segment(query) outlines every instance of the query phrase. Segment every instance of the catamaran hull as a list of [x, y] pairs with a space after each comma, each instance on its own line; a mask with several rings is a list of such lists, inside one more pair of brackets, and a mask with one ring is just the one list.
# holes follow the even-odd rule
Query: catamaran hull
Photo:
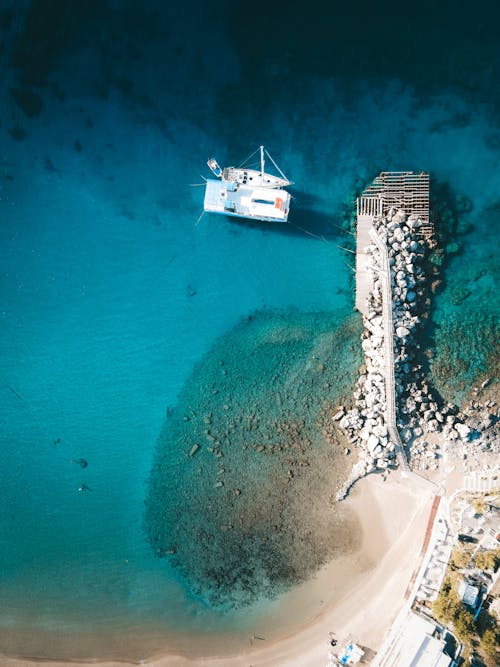
[[289, 193], [282, 189], [258, 188], [244, 187], [233, 182], [219, 181], [208, 179], [206, 185], [204, 204], [204, 210], [208, 212], [265, 222], [287, 222], [291, 197]]
[[251, 216], [232, 212], [215, 210], [211, 210], [205, 209], [205, 211], [214, 214], [237, 218], [241, 219], [252, 220], [259, 222], [271, 222], [286, 223], [287, 219], [268, 217], [263, 217]]

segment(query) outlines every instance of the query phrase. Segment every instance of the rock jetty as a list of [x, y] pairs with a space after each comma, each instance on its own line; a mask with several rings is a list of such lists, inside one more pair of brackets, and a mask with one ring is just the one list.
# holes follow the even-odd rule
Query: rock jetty
[[419, 335], [429, 311], [433, 274], [429, 271], [428, 252], [437, 245], [434, 237], [419, 233], [423, 224], [417, 216], [393, 209], [386, 216], [373, 219], [373, 229], [380, 242], [370, 244], [364, 251], [367, 257], [366, 269], [371, 287], [368, 298], [368, 309], [363, 318], [364, 329], [361, 338], [366, 363], [361, 368], [354, 395], [355, 405], [350, 410], [338, 409], [332, 418], [347, 432], [350, 443], [358, 448], [360, 456], [347, 483], [337, 497], [344, 497], [352, 483], [367, 473], [397, 466], [397, 444], [390, 436], [387, 421], [386, 371], [387, 363], [384, 352], [383, 283], [384, 260], [382, 253], [386, 247], [391, 279], [393, 347], [397, 426], [403, 447], [413, 470], [437, 470], [441, 456], [439, 440], [432, 434], [444, 433], [447, 439], [464, 443], [470, 438], [473, 428], [468, 422], [468, 415], [460, 414], [457, 407], [451, 404], [442, 405], [429, 386], [422, 368]]

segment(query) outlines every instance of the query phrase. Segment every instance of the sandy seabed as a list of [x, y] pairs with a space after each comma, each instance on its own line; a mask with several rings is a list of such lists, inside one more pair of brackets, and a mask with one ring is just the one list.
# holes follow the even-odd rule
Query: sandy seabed
[[[385, 633], [405, 601], [405, 594], [413, 573], [418, 566], [433, 495], [432, 491], [393, 471], [385, 482], [379, 474], [359, 481], [346, 503], [358, 514], [363, 530], [362, 547], [357, 553], [337, 559], [326, 566], [310, 581], [283, 596], [279, 612], [274, 611], [272, 617], [261, 619], [255, 630], [255, 639], [241, 637], [236, 641], [219, 637], [196, 642], [184, 655], [166, 653], [140, 661], [131, 660], [130, 664], [146, 664], [156, 667], [187, 667], [191, 666], [224, 667], [286, 667], [317, 667], [326, 663], [331, 633], [340, 641], [351, 637], [367, 650], [367, 656], [374, 653], [381, 644]], [[38, 661], [3, 657], [0, 664], [15, 667], [27, 667]], [[100, 665], [110, 667], [127, 664], [122, 661], [87, 662], [78, 660], [79, 665]], [[69, 664], [68, 661], [52, 661], [43, 659], [45, 665]], [[126, 644], [133, 639], [124, 637], [119, 651], [124, 654]], [[131, 647], [130, 655], [137, 655], [137, 646]]]

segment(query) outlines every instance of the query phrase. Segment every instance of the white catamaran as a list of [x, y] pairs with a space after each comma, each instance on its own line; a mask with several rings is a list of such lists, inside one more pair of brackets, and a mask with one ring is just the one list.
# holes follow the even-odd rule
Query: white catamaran
[[[210, 158], [207, 163], [212, 172], [219, 180], [207, 179], [204, 202], [204, 211], [260, 221], [268, 221], [287, 222], [291, 197], [289, 193], [283, 189], [291, 184], [263, 146], [259, 148], [238, 167], [229, 167], [222, 169], [214, 158]], [[243, 166], [260, 150], [260, 170], [247, 168]], [[279, 176], [264, 172], [265, 156], [268, 157], [278, 172]]]

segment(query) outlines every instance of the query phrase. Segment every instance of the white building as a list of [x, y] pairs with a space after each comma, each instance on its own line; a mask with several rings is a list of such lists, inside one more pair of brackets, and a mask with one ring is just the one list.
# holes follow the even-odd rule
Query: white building
[[402, 629], [396, 640], [380, 661], [375, 663], [381, 667], [450, 667], [453, 659], [444, 653], [445, 642], [435, 636], [436, 625], [432, 622], [409, 611], [407, 621], [403, 624]]
[[475, 586], [469, 584], [462, 580], [459, 587], [458, 593], [463, 603], [471, 607], [475, 607], [478, 599], [479, 593], [479, 588]]

